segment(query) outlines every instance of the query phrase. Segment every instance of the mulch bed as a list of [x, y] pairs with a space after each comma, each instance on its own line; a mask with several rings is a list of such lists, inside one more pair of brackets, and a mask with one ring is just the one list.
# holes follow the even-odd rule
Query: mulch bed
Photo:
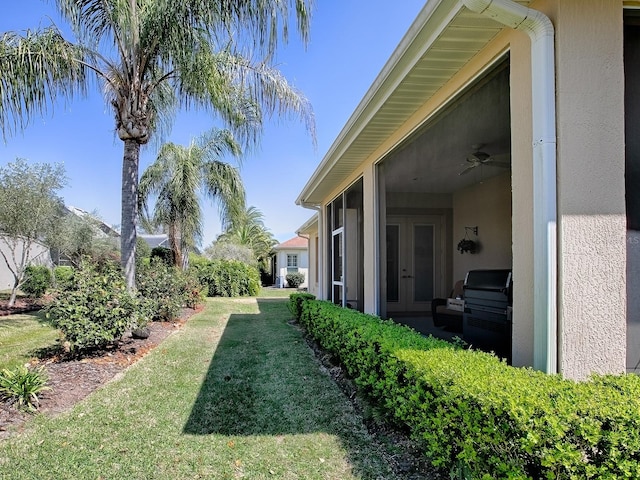
[[[52, 388], [39, 396], [40, 401], [39, 412], [49, 415], [56, 415], [69, 409], [92, 392], [141, 358], [184, 324], [188, 318], [201, 309], [183, 309], [180, 318], [174, 322], [153, 322], [149, 324], [150, 334], [148, 338], [137, 339], [128, 334], [109, 348], [98, 352], [93, 352], [80, 358], [55, 352], [30, 361], [31, 366], [43, 365], [49, 376], [48, 386]], [[0, 439], [8, 437], [15, 431], [21, 431], [23, 424], [30, 414], [22, 412], [5, 402], [0, 402]], [[14, 313], [28, 311], [40, 308], [22, 300], [18, 307], [10, 310], [6, 308], [0, 310]]]
[[42, 308], [44, 301], [41, 299], [21, 298], [17, 298], [15, 303], [13, 307], [8, 307], [8, 301], [4, 299], [0, 301], [0, 317], [10, 315], [30, 312], [38, 310]]

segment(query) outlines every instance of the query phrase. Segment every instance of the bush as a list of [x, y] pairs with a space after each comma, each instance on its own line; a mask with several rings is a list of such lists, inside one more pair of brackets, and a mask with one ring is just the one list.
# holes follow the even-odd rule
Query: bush
[[150, 259], [158, 258], [164, 262], [168, 266], [175, 266], [175, 259], [174, 252], [170, 248], [164, 247], [155, 247], [151, 250]]
[[136, 245], [135, 260], [136, 268], [138, 268], [144, 264], [148, 263], [151, 256], [152, 249], [148, 244], [142, 237], [138, 236], [136, 239]]
[[496, 478], [531, 479], [546, 478], [563, 479], [640, 478], [640, 378], [635, 375], [594, 377], [588, 381], [577, 383], [529, 369], [511, 367], [487, 353], [462, 349], [443, 341], [424, 337], [405, 327], [325, 302], [301, 298], [300, 321], [317, 341], [340, 360], [361, 391], [384, 412], [386, 416], [410, 431], [413, 437], [423, 442], [425, 452], [433, 464], [453, 472], [464, 472], [465, 478], [491, 479]]
[[54, 282], [54, 287], [58, 290], [66, 290], [73, 287], [74, 279], [74, 271], [73, 267], [67, 266], [59, 266], [54, 268], [53, 274]]
[[257, 268], [237, 261], [215, 260], [204, 264], [200, 264], [194, 269], [201, 284], [208, 287], [208, 296], [238, 297], [239, 296], [256, 296], [260, 288], [260, 278]]
[[202, 304], [207, 296], [208, 290], [208, 286], [203, 286], [198, 278], [197, 273], [193, 268], [185, 272], [181, 272], [181, 283], [182, 295], [184, 300], [184, 304], [186, 307], [195, 309]]
[[181, 309], [185, 303], [186, 291], [185, 282], [180, 273], [175, 267], [167, 265], [164, 260], [156, 256], [151, 258], [151, 262], [147, 265], [142, 265], [137, 269], [136, 276], [136, 283], [139, 294], [150, 302], [151, 320], [158, 321], [171, 321], [179, 317]]
[[28, 265], [25, 270], [25, 278], [20, 288], [23, 292], [32, 297], [39, 298], [43, 296], [47, 290], [51, 287], [52, 279], [51, 271], [45, 266]]
[[299, 321], [302, 310], [302, 307], [305, 301], [310, 300], [314, 300], [315, 296], [311, 294], [307, 293], [294, 293], [289, 296], [289, 300], [287, 306], [291, 314]]
[[71, 350], [83, 350], [93, 348], [102, 348], [119, 338], [133, 325], [137, 325], [141, 320], [138, 299], [128, 292], [126, 285], [119, 266], [109, 261], [105, 261], [100, 266], [84, 262], [75, 273], [73, 285], [63, 292], [58, 293], [46, 310], [46, 316], [51, 319], [53, 325], [61, 330]]
[[305, 277], [303, 273], [299, 272], [295, 272], [287, 274], [285, 278], [290, 288], [297, 288], [302, 284], [304, 283], [305, 279]]
[[3, 369], [0, 373], [0, 396], [10, 401], [17, 403], [17, 408], [35, 412], [39, 404], [38, 394], [50, 388], [46, 385], [48, 377], [43, 367], [31, 370], [25, 366], [18, 366], [11, 370], [7, 369]]

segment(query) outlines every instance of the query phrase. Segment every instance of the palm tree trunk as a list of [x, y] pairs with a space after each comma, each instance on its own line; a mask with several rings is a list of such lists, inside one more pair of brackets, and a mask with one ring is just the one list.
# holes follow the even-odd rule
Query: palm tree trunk
[[137, 141], [127, 138], [124, 142], [124, 151], [122, 177], [121, 244], [121, 264], [123, 268], [127, 286], [130, 291], [135, 290], [135, 262], [136, 242], [137, 234], [136, 230], [138, 209], [138, 177], [139, 165], [140, 145]]
[[169, 225], [168, 234], [168, 238], [170, 247], [173, 253], [174, 265], [175, 267], [182, 268], [182, 254], [180, 246], [180, 240], [177, 226], [175, 225], [175, 221]]

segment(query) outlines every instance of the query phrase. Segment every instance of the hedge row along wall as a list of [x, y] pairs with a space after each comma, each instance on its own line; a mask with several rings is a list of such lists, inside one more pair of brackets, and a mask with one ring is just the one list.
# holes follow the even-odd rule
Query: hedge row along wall
[[436, 466], [464, 473], [465, 478], [492, 479], [640, 479], [640, 378], [634, 375], [614, 376], [594, 376], [588, 381], [578, 383], [524, 368], [511, 367], [489, 354], [464, 349], [447, 342], [418, 334], [410, 328], [315, 299], [310, 294], [292, 294], [289, 303], [290, 310], [318, 343], [337, 357], [362, 392], [399, 424], [406, 426], [414, 437], [424, 442], [425, 453]]

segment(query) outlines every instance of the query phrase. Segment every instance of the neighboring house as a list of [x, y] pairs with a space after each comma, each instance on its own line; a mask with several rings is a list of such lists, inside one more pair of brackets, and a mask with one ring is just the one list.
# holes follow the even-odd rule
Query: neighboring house
[[140, 232], [137, 236], [143, 239], [151, 249], [158, 247], [170, 248], [167, 234], [140, 234]]
[[308, 239], [300, 236], [297, 236], [273, 247], [272, 262], [272, 273], [275, 286], [279, 288], [284, 288], [287, 286], [286, 275], [290, 273], [303, 273], [305, 280], [298, 288], [307, 288], [308, 284], [309, 267], [308, 244]]
[[[51, 267], [58, 265], [65, 265], [69, 263], [67, 258], [62, 255], [56, 250], [51, 248], [43, 243], [38, 242], [32, 245], [31, 250], [28, 255], [27, 265], [44, 265]], [[90, 218], [96, 227], [96, 233], [100, 238], [119, 237], [119, 233], [109, 225], [100, 220], [87, 211], [71, 206], [65, 206], [65, 214], [73, 214], [83, 218]], [[4, 239], [0, 239], [0, 249], [2, 252], [11, 263], [11, 268], [16, 269], [13, 258], [19, 258], [22, 254], [22, 247], [19, 241], [15, 244], [16, 251], [14, 256], [11, 250], [12, 241], [8, 241]], [[4, 258], [0, 258], [0, 290], [8, 289], [12, 288], [14, 281], [14, 276], [6, 264]]]
[[81, 218], [85, 218], [90, 220], [96, 227], [98, 236], [102, 238], [112, 237], [113, 238], [120, 238], [120, 233], [111, 226], [112, 225], [107, 224], [94, 214], [73, 206], [65, 206], [66, 212], [74, 214]]
[[[15, 278], [11, 270], [16, 271], [17, 267], [15, 263], [14, 259], [20, 259], [23, 254], [27, 254], [24, 250], [24, 245], [22, 241], [14, 242], [11, 237], [0, 234], [0, 290], [10, 290], [14, 287]], [[53, 266], [49, 247], [39, 242], [35, 242], [28, 253], [28, 259], [27, 265], [46, 265], [48, 268]], [[10, 264], [11, 269], [6, 264], [5, 257]], [[15, 252], [11, 251], [15, 246]]]
[[[640, 38], [640, 3], [633, 1], [542, 0], [538, 1], [484, 0], [429, 0], [295, 201], [318, 212], [316, 225], [305, 224], [305, 233], [310, 236], [311, 278], [317, 278], [316, 296], [380, 316], [415, 315], [428, 311], [430, 298], [447, 296], [454, 283], [472, 269], [511, 269], [513, 273], [512, 363], [581, 380], [593, 372], [618, 373], [640, 369], [640, 174]], [[460, 254], [455, 247], [466, 237], [481, 245], [477, 254]]]
[[[117, 249], [119, 244], [120, 233], [110, 225], [101, 220], [97, 215], [77, 207], [64, 205], [65, 215], [74, 215], [89, 221], [96, 236], [94, 237], [102, 240]], [[50, 252], [53, 263], [59, 266], [63, 266], [74, 265], [69, 257], [53, 247]]]

